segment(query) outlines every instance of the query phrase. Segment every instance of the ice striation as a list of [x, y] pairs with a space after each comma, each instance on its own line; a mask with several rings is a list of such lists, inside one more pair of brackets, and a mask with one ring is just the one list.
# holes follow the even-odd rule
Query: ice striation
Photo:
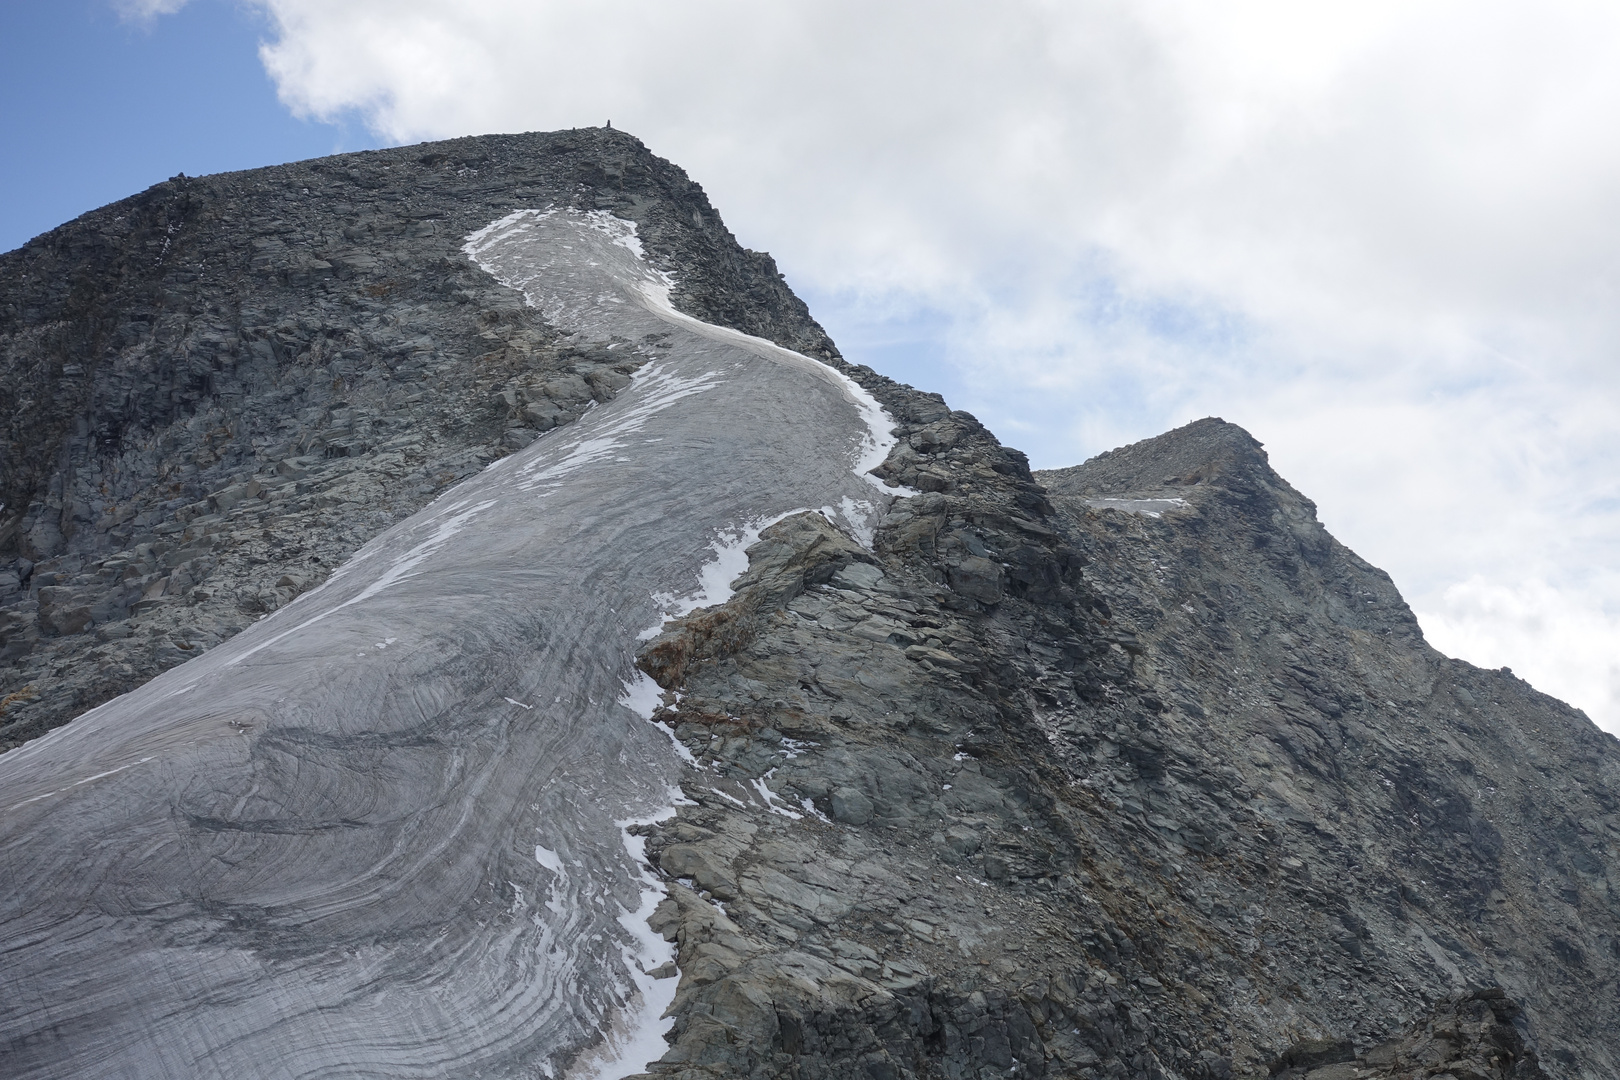
[[685, 750], [649, 719], [661, 691], [633, 666], [640, 632], [725, 596], [759, 530], [799, 509], [825, 507], [851, 535], [866, 536], [893, 493], [867, 474], [894, 444], [882, 409], [844, 374], [784, 348], [677, 313], [667, 301], [671, 280], [646, 264], [631, 224], [601, 213], [532, 210], [513, 213], [468, 237], [466, 253], [565, 332], [649, 357], [616, 398], [484, 470], [368, 544], [324, 584], [215, 649], [0, 759], [0, 871], [8, 883], [0, 908], [7, 1004], [0, 1027], [10, 1077], [556, 1076], [622, 1077], [664, 1053], [673, 951], [645, 922], [664, 893], [629, 827], [672, 814]]

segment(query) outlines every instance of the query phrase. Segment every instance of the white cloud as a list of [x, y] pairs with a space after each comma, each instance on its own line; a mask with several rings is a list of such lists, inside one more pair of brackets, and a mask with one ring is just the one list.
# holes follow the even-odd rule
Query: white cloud
[[111, 0], [112, 5], [121, 17], [129, 21], [146, 22], [161, 16], [176, 13], [188, 5], [191, 0]]
[[1458, 655], [1467, 655], [1483, 666], [1509, 666], [1538, 688], [1555, 685], [1567, 688], [1569, 700], [1581, 702], [1593, 718], [1620, 716], [1620, 659], [1612, 645], [1620, 636], [1620, 616], [1535, 579], [1504, 584], [1473, 577], [1445, 590], [1438, 610], [1418, 612], [1426, 636], [1439, 650]]
[[1298, 0], [1008, 0], [1004, 3], [672, 0], [259, 0], [278, 28], [263, 57], [287, 104], [305, 114], [358, 113], [392, 140], [599, 124], [610, 117], [701, 181], [744, 243], [772, 250], [831, 327], [877, 324], [945, 343], [937, 384], [1044, 465], [1058, 465], [1210, 412], [1249, 426], [1342, 538], [1391, 571], [1420, 611], [1444, 612], [1452, 649], [1517, 649], [1511, 664], [1620, 730], [1620, 707], [1601, 703], [1549, 635], [1520, 634], [1502, 606], [1452, 604], [1447, 589], [1475, 579], [1510, 591], [1538, 578], [1547, 619], [1561, 612], [1620, 656], [1620, 631], [1591, 612], [1620, 610], [1620, 585], [1600, 570], [1616, 566], [1620, 463], [1620, 141], [1608, 136], [1620, 118], [1620, 6], [1595, 2], [1302, 2]]

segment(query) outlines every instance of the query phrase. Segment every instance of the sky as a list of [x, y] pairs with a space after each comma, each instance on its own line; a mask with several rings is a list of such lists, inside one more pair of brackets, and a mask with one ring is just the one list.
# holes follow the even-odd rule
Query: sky
[[1205, 0], [1002, 0], [998, 3], [690, 0], [79, 0], [35, 4], [0, 4], [0, 249], [159, 180], [368, 147], [495, 131], [543, 130], [614, 122], [689, 171], [745, 245], [770, 252], [849, 358], [948, 397], [1045, 468], [1066, 465], [1209, 414], [1246, 426], [1338, 538], [1393, 576], [1437, 649], [1522, 676], [1620, 733], [1620, 85], [1620, 5], [1604, 2]]

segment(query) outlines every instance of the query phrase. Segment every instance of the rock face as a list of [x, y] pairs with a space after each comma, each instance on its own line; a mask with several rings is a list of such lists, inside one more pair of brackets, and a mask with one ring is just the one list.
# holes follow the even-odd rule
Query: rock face
[[17, 552], [3, 609], [11, 739], [33, 736], [197, 651], [205, 655], [0, 760], [0, 918], [11, 947], [0, 984], [0, 1071], [7, 1075], [653, 1075], [697, 1077], [1582, 1078], [1620, 1075], [1619, 747], [1579, 713], [1514, 679], [1429, 650], [1390, 579], [1335, 542], [1242, 429], [1209, 419], [1066, 470], [1037, 474], [965, 412], [842, 360], [765, 258], [738, 249], [694, 185], [623, 134], [593, 131], [457, 141], [159, 186], [6, 255], [5, 385], [30, 403], [8, 417], [1, 538]]
[[1615, 1069], [1614, 1001], [1598, 989], [1615, 975], [1616, 745], [1583, 716], [1503, 673], [1480, 671], [1430, 651], [1390, 581], [1331, 539], [1242, 429], [1213, 419], [1035, 480], [966, 415], [911, 411], [901, 390], [886, 400], [908, 434], [883, 471], [913, 481], [931, 473], [942, 491], [897, 504], [877, 534], [875, 565], [849, 549], [811, 575], [781, 551], [793, 534], [767, 531], [727, 610], [699, 612], [644, 649], [641, 664], [682, 697], [665, 717], [712, 776], [685, 782], [692, 800], [648, 844], [669, 875], [725, 905], [723, 918], [674, 889], [661, 914], [682, 947], [675, 1048], [664, 1068], [675, 1073], [839, 1075], [856, 1061], [872, 1075], [1395, 1076], [1603, 1076]]

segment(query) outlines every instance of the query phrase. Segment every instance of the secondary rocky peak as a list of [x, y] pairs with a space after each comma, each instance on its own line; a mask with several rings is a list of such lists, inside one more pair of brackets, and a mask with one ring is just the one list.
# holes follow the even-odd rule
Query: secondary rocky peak
[[[1178, 532], [1195, 539], [1154, 572], [1171, 573], [1174, 566], [1222, 566], [1225, 581], [1208, 586], [1229, 596], [1265, 597], [1269, 605], [1301, 606], [1341, 626], [1421, 640], [1419, 625], [1391, 579], [1333, 538], [1317, 518], [1315, 504], [1274, 471], [1260, 443], [1244, 429], [1216, 418], [1207, 418], [1149, 439], [1100, 454], [1080, 465], [1038, 474], [1056, 502], [1073, 514], [1105, 524], [1104, 536], [1157, 528], [1148, 522], [1175, 521]], [[1118, 570], [1097, 569], [1102, 576]]]
[[1208, 483], [1237, 481], [1246, 483], [1259, 482], [1283, 486], [1283, 481], [1272, 471], [1261, 443], [1239, 426], [1214, 417], [1201, 419], [1153, 438], [1105, 452], [1077, 466], [1043, 472], [1043, 480], [1053, 492], [1068, 495], [1101, 496], [1106, 495], [1168, 493]]

